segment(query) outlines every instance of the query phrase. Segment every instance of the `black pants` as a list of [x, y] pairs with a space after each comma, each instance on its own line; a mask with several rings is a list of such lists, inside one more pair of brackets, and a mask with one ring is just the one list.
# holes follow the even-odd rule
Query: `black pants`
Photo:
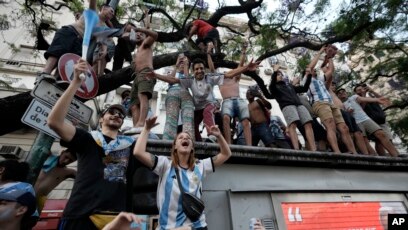
[[64, 219], [66, 218], [61, 219], [61, 221], [58, 227], [58, 230], [79, 230], [77, 229], [86, 230], [98, 230], [89, 217], [80, 217], [82, 218], [70, 219]]

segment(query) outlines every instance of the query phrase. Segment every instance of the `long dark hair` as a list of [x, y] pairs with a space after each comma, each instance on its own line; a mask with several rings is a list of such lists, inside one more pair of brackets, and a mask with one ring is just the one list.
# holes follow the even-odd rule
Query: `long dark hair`
[[[171, 155], [172, 165], [174, 167], [178, 167], [179, 165], [179, 160], [176, 147], [176, 143], [178, 136], [183, 132], [179, 132], [181, 133], [177, 134], [176, 138], [174, 139], [171, 151]], [[192, 170], [194, 170], [195, 163], [196, 161], [195, 157], [194, 142], [192, 141], [192, 148], [188, 161], [188, 168]], [[185, 133], [189, 135], [191, 139], [192, 140], [191, 135], [188, 133], [184, 132]]]

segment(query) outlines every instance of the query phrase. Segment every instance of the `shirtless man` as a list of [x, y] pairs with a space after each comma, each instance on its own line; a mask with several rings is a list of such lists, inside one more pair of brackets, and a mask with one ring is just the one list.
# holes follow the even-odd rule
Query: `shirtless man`
[[[248, 108], [250, 115], [251, 126], [252, 136], [252, 145], [256, 147], [261, 139], [265, 146], [270, 147], [275, 147], [275, 141], [273, 137], [272, 133], [269, 127], [269, 113], [266, 113], [273, 107], [260, 92], [249, 89], [246, 94], [247, 100], [249, 101]], [[255, 100], [255, 97], [259, 98]]]
[[144, 125], [147, 116], [148, 110], [149, 99], [151, 99], [153, 95], [153, 90], [156, 83], [156, 79], [147, 78], [146, 74], [153, 71], [153, 45], [157, 38], [158, 34], [150, 29], [142, 28], [136, 28], [136, 40], [135, 42], [137, 46], [134, 59], [135, 65], [135, 78], [133, 82], [131, 94], [131, 105], [130, 109], [132, 114], [133, 126], [135, 127], [126, 132], [126, 134], [131, 134], [140, 133]]
[[[252, 137], [250, 128], [249, 113], [246, 101], [240, 97], [240, 89], [239, 87], [240, 75], [237, 75], [232, 78], [224, 78], [223, 84], [219, 86], [220, 91], [223, 99], [222, 108], [223, 124], [224, 136], [228, 144], [231, 144], [231, 133], [230, 124], [232, 118], [237, 117], [242, 124], [246, 145], [252, 146]], [[244, 64], [246, 56], [247, 43], [245, 42], [243, 45], [240, 60], [239, 67], [242, 67]]]
[[43, 208], [44, 204], [47, 199], [47, 195], [56, 187], [63, 181], [68, 178], [76, 178], [76, 170], [67, 167], [67, 165], [77, 160], [76, 154], [69, 149], [64, 149], [59, 156], [50, 155], [44, 164], [36, 183], [34, 187], [37, 197], [37, 203], [39, 213]]

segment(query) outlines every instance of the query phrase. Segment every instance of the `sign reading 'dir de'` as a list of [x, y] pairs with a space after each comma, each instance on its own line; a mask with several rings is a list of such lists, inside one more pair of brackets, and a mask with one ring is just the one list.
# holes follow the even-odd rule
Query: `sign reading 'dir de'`
[[52, 130], [51, 130], [47, 124], [47, 119], [49, 114], [51, 110], [51, 107], [38, 101], [35, 99], [33, 99], [25, 113], [22, 118], [21, 121], [25, 124], [43, 132], [57, 139], [61, 138]]
[[[43, 103], [48, 105], [52, 107], [63, 93], [63, 90], [48, 82], [44, 80], [41, 80], [32, 91], [31, 95]], [[68, 112], [68, 116], [76, 120], [78, 120], [86, 124], [88, 123], [91, 118], [93, 110], [80, 101], [74, 98], [72, 101]]]

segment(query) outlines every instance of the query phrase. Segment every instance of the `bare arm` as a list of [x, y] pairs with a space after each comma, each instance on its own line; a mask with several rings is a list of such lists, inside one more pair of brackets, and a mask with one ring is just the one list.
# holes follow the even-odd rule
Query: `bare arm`
[[248, 44], [247, 41], [245, 41], [242, 46], [241, 54], [240, 59], [239, 65], [237, 66], [241, 67], [244, 66], [246, 58], [246, 53]]
[[73, 169], [69, 168], [68, 169], [67, 167], [66, 172], [65, 178], [70, 178], [75, 179], [77, 174], [77, 171]]
[[172, 84], [180, 83], [180, 79], [177, 78], [173, 76], [169, 75], [162, 75], [154, 72], [150, 72], [152, 73], [149, 73], [149, 77], [157, 78], [158, 79], [169, 83]]
[[195, 25], [191, 25], [193, 26], [191, 27], [187, 37], [188, 40], [190, 40], [193, 35], [196, 34], [196, 33], [198, 29], [199, 28]]
[[215, 167], [217, 167], [221, 165], [226, 161], [229, 159], [232, 154], [228, 144], [221, 133], [221, 132], [217, 126], [212, 126], [209, 128], [210, 132], [208, 133], [217, 137], [217, 141], [220, 147], [220, 153], [213, 157], [212, 159]]
[[97, 7], [97, 0], [90, 0], [89, 5], [89, 9], [91, 9], [95, 11], [96, 11]]
[[330, 89], [331, 84], [332, 84], [333, 79], [334, 65], [333, 60], [331, 57], [328, 62], [328, 67], [326, 72], [324, 73], [326, 77], [326, 88], [329, 89]]
[[213, 73], [215, 72], [215, 67], [211, 56], [211, 52], [214, 47], [214, 46], [211, 42], [207, 47], [207, 61], [210, 72]]
[[260, 100], [263, 104], [268, 110], [272, 109], [272, 106], [270, 102], [261, 94], [260, 93], [259, 98]]
[[141, 28], [137, 27], [136, 30], [137, 32], [141, 32], [145, 34], [147, 36], [143, 42], [143, 47], [151, 47], [156, 40], [157, 40], [158, 36], [157, 32], [153, 31], [149, 29]]
[[387, 98], [381, 97], [377, 98], [363, 97], [358, 96], [356, 99], [358, 103], [378, 103], [383, 105], [388, 106], [390, 102], [389, 101]]
[[312, 70], [314, 69], [317, 63], [318, 62], [321, 55], [324, 51], [325, 50], [325, 46], [323, 46], [318, 52], [315, 56], [311, 62], [307, 67], [311, 69]]
[[64, 120], [68, 112], [71, 103], [76, 92], [81, 85], [82, 81], [79, 77], [79, 75], [87, 70], [87, 64], [85, 60], [80, 59], [77, 64], [74, 65], [74, 78], [65, 92], [61, 96], [57, 101], [50, 113], [47, 120], [49, 127], [53, 130], [60, 136], [62, 140], [67, 142], [71, 141], [74, 136], [76, 131], [73, 125], [65, 122]]
[[150, 29], [151, 27], [149, 17], [148, 15], [149, 9], [145, 9], [144, 11], [144, 15], [145, 15], [143, 20], [144, 24], [144, 26], [146, 29]]
[[155, 162], [155, 158], [154, 155], [146, 151], [146, 147], [149, 133], [152, 128], [157, 125], [156, 122], [157, 117], [147, 118], [146, 120], [144, 128], [138, 138], [135, 146], [133, 151], [133, 155], [141, 162], [146, 166], [151, 169], [153, 168]]
[[238, 68], [229, 71], [224, 74], [224, 77], [229, 78], [231, 78], [242, 73], [246, 71], [255, 71], [257, 67], [258, 67], [260, 62], [253, 62], [253, 60], [251, 60], [247, 65], [240, 67], [236, 67]]

